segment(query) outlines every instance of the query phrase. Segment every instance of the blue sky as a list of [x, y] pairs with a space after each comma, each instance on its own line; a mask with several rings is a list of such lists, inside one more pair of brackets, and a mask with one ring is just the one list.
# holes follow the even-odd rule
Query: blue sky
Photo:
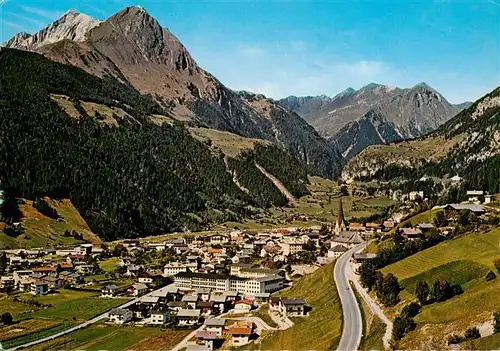
[[322, 1], [293, 0], [287, 1], [229, 0], [215, 1], [193, 0], [162, 1], [120, 0], [97, 1], [81, 0], [0, 0], [1, 38], [2, 43], [18, 31], [35, 32], [70, 8], [74, 8], [95, 18], [104, 19], [126, 6], [140, 4], [164, 26], [170, 29], [189, 50], [197, 62], [231, 88], [259, 92], [275, 98], [291, 95], [333, 95], [348, 87], [359, 88], [371, 82], [408, 88], [423, 80], [439, 91], [453, 103], [476, 99], [500, 85], [500, 0], [484, 0], [456, 1], [450, 0]]

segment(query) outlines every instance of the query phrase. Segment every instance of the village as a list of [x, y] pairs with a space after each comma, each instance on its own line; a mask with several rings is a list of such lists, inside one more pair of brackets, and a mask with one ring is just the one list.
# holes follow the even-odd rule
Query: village
[[292, 327], [296, 318], [306, 318], [313, 308], [305, 298], [289, 298], [281, 292], [294, 284], [296, 280], [335, 260], [352, 248], [362, 246], [351, 258], [354, 266], [377, 256], [367, 248], [371, 239], [383, 237], [385, 233], [397, 233], [409, 240], [423, 238], [430, 233], [446, 237], [454, 233], [461, 216], [481, 218], [488, 210], [478, 202], [489, 202], [486, 197], [480, 200], [477, 194], [469, 194], [470, 198], [464, 203], [441, 206], [432, 209], [441, 213], [433, 223], [425, 222], [403, 225], [389, 218], [379, 222], [346, 222], [340, 199], [337, 220], [331, 226], [287, 227], [251, 233], [239, 230], [231, 230], [204, 235], [193, 233], [175, 235], [162, 241], [130, 239], [98, 246], [89, 243], [70, 248], [51, 248], [4, 250], [1, 254], [3, 273], [0, 280], [0, 290], [10, 296], [33, 296], [42, 299], [63, 289], [70, 292], [95, 291], [99, 300], [116, 300], [116, 306], [107, 311], [101, 311], [106, 324], [193, 330], [183, 345], [188, 351], [208, 350], [245, 345], [258, 340], [264, 330], [283, 329]]

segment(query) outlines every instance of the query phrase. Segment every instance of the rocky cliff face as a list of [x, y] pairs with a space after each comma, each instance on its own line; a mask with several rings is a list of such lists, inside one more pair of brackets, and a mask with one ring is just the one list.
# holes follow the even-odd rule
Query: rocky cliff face
[[[345, 158], [349, 159], [370, 145], [384, 144], [396, 141], [416, 138], [434, 130], [460, 111], [458, 108], [448, 102], [436, 91], [423, 82], [410, 89], [398, 90], [397, 94], [387, 97], [376, 103], [360, 118], [347, 124], [330, 139], [339, 149]], [[384, 94], [388, 93], [386, 89]]]
[[[393, 177], [401, 175], [398, 169], [407, 169], [414, 173], [435, 174], [441, 176], [447, 174], [458, 174], [470, 178], [481, 172], [483, 179], [485, 175], [495, 173], [500, 164], [500, 88], [497, 88], [443, 124], [436, 130], [428, 135], [415, 140], [368, 147], [349, 161], [342, 173], [343, 179], [350, 180], [362, 177], [370, 178], [382, 173], [387, 174], [390, 168], [394, 168]], [[492, 177], [489, 181], [494, 182], [499, 177]]]
[[4, 44], [5, 47], [14, 48], [24, 50], [35, 50], [45, 45], [57, 42], [66, 39], [76, 41], [83, 41], [88, 31], [98, 25], [101, 22], [75, 10], [69, 10], [53, 23], [42, 30], [32, 35], [25, 33], [19, 34]]
[[[89, 24], [83, 34], [75, 35], [76, 31], [64, 31], [65, 35], [50, 36], [51, 40], [36, 40], [37, 45], [16, 46], [21, 49], [35, 50], [54, 60], [80, 67], [88, 72], [99, 76], [110, 75], [125, 83], [130, 84], [144, 94], [151, 94], [161, 105], [169, 107], [172, 116], [180, 120], [190, 120], [209, 127], [232, 132], [243, 136], [268, 140], [281, 145], [325, 176], [337, 176], [343, 164], [343, 160], [338, 151], [323, 139], [296, 114], [283, 108], [271, 100], [260, 98], [267, 105], [266, 109], [259, 107], [256, 103], [227, 88], [209, 73], [200, 68], [178, 39], [160, 24], [141, 7], [128, 7], [97, 25], [91, 21], [82, 21]], [[41, 32], [52, 33], [51, 28], [61, 26], [52, 24]], [[49, 38], [47, 34], [38, 33], [33, 36]], [[67, 19], [57, 21], [66, 23]]]

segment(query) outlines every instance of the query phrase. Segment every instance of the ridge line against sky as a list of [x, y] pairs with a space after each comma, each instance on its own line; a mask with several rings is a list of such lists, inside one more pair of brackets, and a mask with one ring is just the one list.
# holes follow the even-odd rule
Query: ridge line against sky
[[444, 95], [452, 103], [475, 100], [500, 85], [500, 0], [455, 1], [451, 0], [389, 1], [323, 1], [305, 0], [275, 1], [208, 1], [180, 0], [172, 1], [138, 0], [84, 1], [72, 0], [55, 1], [43, 0], [0, 0], [0, 39], [2, 43], [20, 31], [34, 33], [72, 8], [98, 19], [105, 19], [127, 6], [141, 5], [165, 27], [172, 31], [186, 47], [199, 64], [233, 89], [253, 91], [274, 98], [281, 98], [289, 95], [304, 96], [324, 95], [333, 96], [348, 87], [359, 88], [371, 82], [406, 88], [424, 81]]

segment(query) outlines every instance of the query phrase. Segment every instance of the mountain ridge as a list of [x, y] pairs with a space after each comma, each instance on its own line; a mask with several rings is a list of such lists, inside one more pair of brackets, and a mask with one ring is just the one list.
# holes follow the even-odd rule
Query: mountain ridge
[[[149, 94], [164, 106], [168, 106], [171, 114], [174, 118], [241, 135], [246, 137], [262, 139], [277, 143], [307, 164], [319, 174], [329, 177], [339, 176], [342, 165], [346, 164], [339, 151], [325, 140], [296, 113], [283, 108], [270, 99], [259, 98], [268, 108], [259, 108], [258, 104], [245, 98], [225, 86], [212, 75], [201, 68], [182, 44], [171, 32], [164, 28], [142, 8], [134, 7], [127, 7], [86, 31], [82, 41], [66, 39], [44, 45], [28, 48], [40, 53], [53, 60], [79, 67], [90, 73], [101, 77], [109, 75], [113, 76], [123, 83], [131, 85], [144, 94]], [[27, 49], [21, 45], [20, 49]]]

